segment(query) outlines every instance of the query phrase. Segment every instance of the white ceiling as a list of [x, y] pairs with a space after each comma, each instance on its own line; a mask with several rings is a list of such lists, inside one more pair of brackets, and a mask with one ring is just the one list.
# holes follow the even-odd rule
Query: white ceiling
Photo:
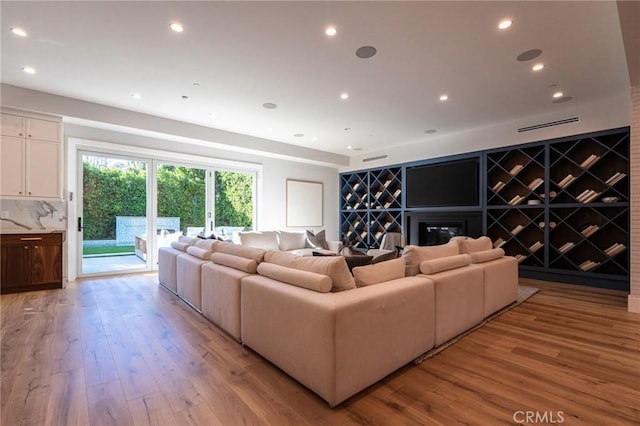
[[[575, 105], [629, 92], [629, 78], [615, 2], [519, 2], [151, 2], [59, 2], [1, 1], [3, 83], [330, 152], [347, 155], [430, 139], [427, 129], [437, 129], [437, 135], [548, 112], [569, 105], [552, 103], [552, 93], [560, 89]], [[516, 56], [530, 49], [542, 49], [542, 55], [536, 61], [518, 62]], [[359, 59], [354, 53], [360, 46], [374, 46], [379, 53], [371, 59]], [[507, 17], [515, 24], [506, 31], [497, 30], [498, 21]], [[186, 28], [180, 35], [170, 30], [169, 23], [178, 21]], [[8, 30], [20, 26], [30, 34], [25, 38], [17, 37]], [[339, 32], [334, 38], [326, 37], [324, 28], [334, 24]], [[546, 68], [537, 74], [530, 69], [534, 62], [543, 62]], [[28, 64], [38, 71], [29, 76], [20, 69]], [[277, 103], [277, 109], [269, 110], [262, 107], [265, 102]], [[450, 95], [447, 102], [438, 101], [442, 93]], [[349, 100], [340, 100], [340, 93], [349, 92]], [[347, 150], [347, 146], [362, 148], [361, 152]], [[130, 96], [135, 92], [142, 94], [138, 101]]]

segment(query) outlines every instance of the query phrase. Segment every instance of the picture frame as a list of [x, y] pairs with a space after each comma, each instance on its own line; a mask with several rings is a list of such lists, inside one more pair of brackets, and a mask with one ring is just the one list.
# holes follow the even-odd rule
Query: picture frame
[[286, 227], [319, 227], [323, 226], [323, 182], [317, 182], [291, 179], [286, 179]]

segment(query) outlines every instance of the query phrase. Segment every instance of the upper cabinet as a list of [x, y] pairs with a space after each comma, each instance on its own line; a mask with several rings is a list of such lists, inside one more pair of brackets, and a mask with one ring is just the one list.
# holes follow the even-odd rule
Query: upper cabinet
[[61, 121], [35, 118], [3, 113], [1, 117], [0, 162], [1, 167], [0, 176], [0, 195], [8, 197], [61, 198], [62, 179], [61, 160], [62, 151], [61, 138]]

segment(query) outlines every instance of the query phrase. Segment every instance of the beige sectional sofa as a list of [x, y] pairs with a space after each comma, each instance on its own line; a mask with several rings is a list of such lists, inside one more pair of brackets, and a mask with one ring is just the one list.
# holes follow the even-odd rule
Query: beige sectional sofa
[[407, 246], [401, 258], [354, 268], [351, 274], [343, 256], [304, 257], [285, 252], [219, 242], [196, 242], [177, 257], [177, 286], [179, 295], [231, 336], [257, 352], [334, 406], [381, 379], [434, 347], [439, 346], [482, 321], [488, 315], [516, 300], [517, 288], [517, 262], [500, 251], [486, 250], [486, 240], [465, 239], [430, 247]]
[[158, 278], [160, 283], [174, 293], [177, 293], [177, 257], [182, 254], [185, 254], [188, 247], [192, 245], [198, 240], [194, 237], [180, 236], [177, 241], [172, 242], [169, 247], [161, 247], [158, 251]]

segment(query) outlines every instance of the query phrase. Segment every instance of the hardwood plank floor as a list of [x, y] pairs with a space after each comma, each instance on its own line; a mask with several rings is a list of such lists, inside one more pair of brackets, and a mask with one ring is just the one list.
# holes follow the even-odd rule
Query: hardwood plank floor
[[512, 424], [526, 420], [527, 411], [548, 423], [607, 425], [640, 424], [640, 315], [626, 312], [626, 293], [522, 279], [523, 284], [540, 287], [540, 292], [422, 364], [406, 366], [332, 410], [326, 403], [248, 348], [243, 347], [157, 283], [157, 275], [147, 274], [79, 281], [62, 290], [1, 295], [1, 425], [15, 425], [261, 425], [361, 425]]

